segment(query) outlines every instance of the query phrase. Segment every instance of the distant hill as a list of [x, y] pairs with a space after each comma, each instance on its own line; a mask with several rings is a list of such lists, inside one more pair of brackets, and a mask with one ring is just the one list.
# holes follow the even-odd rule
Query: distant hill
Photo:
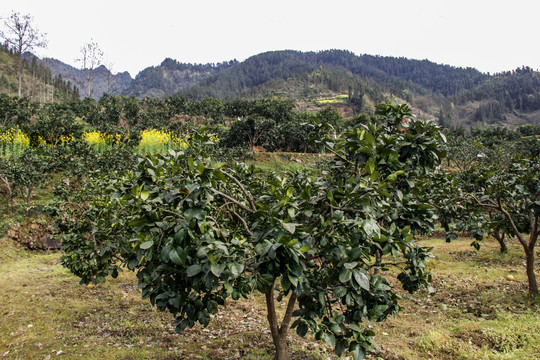
[[[91, 83], [92, 98], [99, 99], [105, 92], [116, 95], [122, 94], [125, 89], [129, 87], [133, 80], [128, 72], [112, 74], [103, 64], [92, 71], [93, 75], [93, 79]], [[87, 82], [85, 72], [85, 71], [64, 63], [58, 60], [50, 58], [38, 59], [39, 63], [49, 67], [53, 76], [61, 75], [65, 79], [69, 79], [70, 81], [78, 86], [81, 96], [86, 97]]]
[[323, 100], [334, 95], [347, 95], [347, 100], [338, 105], [346, 113], [348, 108], [353, 112], [367, 112], [374, 104], [394, 98], [411, 103], [417, 110], [418, 115], [438, 119], [441, 124], [448, 127], [473, 127], [489, 125], [503, 125], [540, 124], [540, 74], [527, 67], [494, 75], [484, 74], [473, 68], [463, 68], [437, 64], [427, 60], [414, 60], [402, 58], [362, 55], [358, 56], [348, 51], [332, 50], [317, 52], [302, 52], [286, 50], [263, 53], [252, 57], [179, 93], [189, 99], [200, 99], [207, 96], [228, 99], [239, 97], [263, 97], [274, 96], [291, 97], [308, 109], [316, 105], [337, 104]]
[[[482, 73], [473, 68], [462, 68], [439, 64], [426, 60], [416, 60], [384, 56], [359, 55], [343, 50], [330, 50], [315, 52], [303, 52], [291, 50], [265, 52], [251, 57], [241, 62], [234, 60], [216, 64], [187, 64], [168, 58], [159, 65], [146, 68], [133, 79], [127, 72], [112, 75], [103, 65], [94, 70], [93, 96], [97, 99], [105, 92], [127, 96], [163, 98], [170, 96], [182, 96], [189, 100], [200, 100], [207, 97], [229, 100], [239, 97], [250, 98], [277, 97], [294, 99], [299, 109], [316, 110], [329, 105], [336, 107], [346, 116], [373, 111], [374, 104], [393, 99], [409, 102], [416, 110], [417, 115], [436, 119], [443, 125], [449, 127], [474, 127], [486, 125], [505, 125], [514, 126], [527, 123], [540, 124], [540, 74], [527, 67], [492, 75]], [[84, 97], [84, 72], [54, 59], [41, 59], [39, 64], [50, 68], [51, 76], [65, 79], [78, 86], [80, 94]], [[0, 86], [4, 80], [0, 76]]]
[[[36, 102], [55, 101], [69, 100], [75, 98], [79, 98], [78, 90], [74, 84], [60, 75], [52, 73], [49, 67], [39, 63], [33, 56], [23, 56], [23, 71], [21, 91], [23, 95]], [[0, 45], [0, 94], [4, 94], [10, 96], [18, 96], [18, 58], [11, 51]]]
[[403, 58], [385, 57], [366, 55], [357, 56], [351, 52], [342, 50], [332, 50], [317, 52], [303, 52], [286, 50], [267, 52], [251, 57], [225, 71], [204, 80], [197, 85], [182, 93], [189, 98], [200, 98], [206, 96], [218, 97], [222, 98], [233, 97], [237, 94], [276, 78], [287, 79], [306, 73], [310, 73], [319, 67], [340, 69], [345, 70], [358, 77], [384, 84], [388, 87], [415, 87], [418, 91], [427, 90], [447, 96], [456, 94], [461, 91], [471, 89], [489, 77], [472, 68], [459, 68], [436, 64], [427, 60], [412, 60]]
[[227, 69], [237, 64], [235, 60], [228, 62], [216, 64], [190, 64], [180, 63], [173, 59], [167, 58], [158, 66], [146, 68], [139, 73], [129, 87], [124, 88], [122, 92], [125, 95], [133, 95], [139, 98], [150, 97], [162, 97], [169, 96], [198, 84], [202, 81], [211, 76], [218, 74]]

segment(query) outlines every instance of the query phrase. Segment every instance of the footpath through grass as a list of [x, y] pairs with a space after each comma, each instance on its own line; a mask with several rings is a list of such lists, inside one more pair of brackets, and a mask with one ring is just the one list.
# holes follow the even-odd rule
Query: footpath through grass
[[[125, 359], [273, 359], [273, 347], [266, 321], [264, 300], [261, 295], [230, 304], [216, 315], [207, 329], [199, 327], [185, 331], [182, 335], [175, 334], [171, 315], [153, 310], [147, 301], [141, 301], [134, 275], [128, 272], [100, 286], [80, 286], [77, 278], [57, 264], [60, 255], [25, 251], [3, 238], [0, 242], [2, 250], [0, 254], [0, 359]], [[412, 295], [401, 291], [403, 309], [400, 314], [375, 328], [381, 352], [370, 359], [540, 359], [540, 307], [528, 299], [521, 249], [511, 243], [509, 254], [499, 255], [495, 243], [486, 243], [478, 253], [469, 246], [471, 239], [460, 239], [449, 244], [437, 239], [422, 241], [425, 245], [434, 247], [435, 258], [431, 266], [437, 293], [422, 292]], [[335, 359], [325, 344], [291, 335], [292, 359]], [[506, 280], [507, 275], [514, 275], [515, 281]]]

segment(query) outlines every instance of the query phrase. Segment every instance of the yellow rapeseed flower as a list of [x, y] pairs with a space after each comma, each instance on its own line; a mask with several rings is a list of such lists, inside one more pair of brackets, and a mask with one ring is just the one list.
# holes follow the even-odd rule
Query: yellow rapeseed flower
[[113, 134], [103, 133], [99, 131], [88, 131], [83, 134], [82, 138], [85, 142], [94, 147], [99, 151], [104, 151], [110, 149], [114, 146], [121, 145], [121, 138], [122, 138], [120, 134]]
[[13, 128], [5, 131], [0, 131], [0, 156], [9, 156], [16, 155], [21, 153], [30, 146], [30, 138], [23, 132], [17, 128]]
[[185, 137], [179, 135], [175, 135], [170, 132], [154, 129], [149, 130], [143, 130], [141, 133], [141, 140], [137, 148], [137, 152], [150, 154], [167, 152], [170, 149], [184, 149], [188, 147]]

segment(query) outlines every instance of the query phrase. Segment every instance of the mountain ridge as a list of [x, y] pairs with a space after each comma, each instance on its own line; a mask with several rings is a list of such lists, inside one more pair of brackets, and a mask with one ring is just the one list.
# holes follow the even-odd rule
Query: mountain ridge
[[[167, 58], [159, 65], [145, 68], [133, 78], [126, 72], [113, 74], [103, 65], [93, 70], [93, 97], [97, 99], [105, 92], [115, 95], [162, 98], [173, 96], [182, 96], [189, 100], [200, 100], [207, 97], [229, 100], [239, 97], [256, 98], [275, 96], [291, 98], [306, 109], [318, 106], [320, 97], [347, 96], [347, 100], [339, 106], [352, 113], [371, 112], [373, 104], [393, 98], [411, 103], [423, 115], [436, 118], [445, 126], [461, 127], [500, 124], [540, 123], [540, 74], [527, 67], [491, 75], [470, 67], [458, 67], [435, 63], [427, 59], [421, 60], [364, 54], [359, 56], [348, 50], [333, 50], [305, 52], [293, 50], [268, 51], [250, 57], [241, 62], [233, 60], [215, 64], [190, 64]], [[53, 75], [69, 79], [78, 85], [82, 96], [87, 95], [85, 72], [55, 59], [40, 59], [40, 63], [47, 63]]]

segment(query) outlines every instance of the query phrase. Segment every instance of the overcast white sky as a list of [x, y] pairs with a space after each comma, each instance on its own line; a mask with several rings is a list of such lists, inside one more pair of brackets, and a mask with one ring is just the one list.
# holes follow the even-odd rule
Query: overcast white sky
[[12, 10], [33, 15], [35, 27], [47, 34], [48, 48], [35, 52], [42, 57], [52, 57], [73, 65], [76, 58], [80, 57], [80, 48], [92, 40], [98, 43], [114, 72], [129, 71], [133, 77], [144, 68], [160, 64], [167, 57], [183, 62], [197, 63], [218, 62], [236, 59], [240, 61], [264, 51], [290, 49], [304, 51], [313, 51], [331, 49], [346, 49], [355, 53], [424, 59], [455, 66], [473, 67], [483, 72], [500, 72], [526, 65], [540, 70], [540, 0], [534, 0], [331, 0], [324, 1], [314, 0], [192, 0], [188, 1], [156, 0], [100, 0], [88, 1], [66, 0], [2, 0], [0, 16], [7, 16]]

